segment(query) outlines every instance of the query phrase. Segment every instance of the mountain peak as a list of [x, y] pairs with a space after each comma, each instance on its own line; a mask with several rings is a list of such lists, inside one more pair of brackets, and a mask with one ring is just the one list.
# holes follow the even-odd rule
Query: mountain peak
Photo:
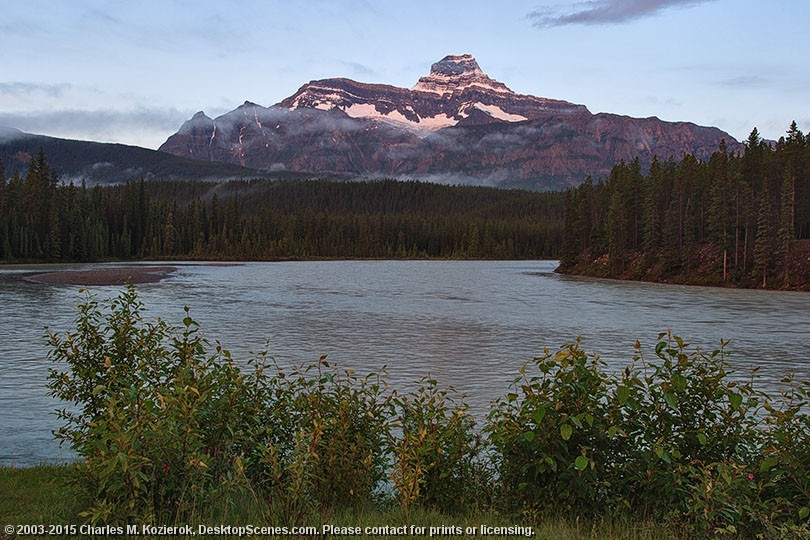
[[200, 131], [205, 132], [209, 132], [213, 129], [214, 121], [202, 111], [198, 111], [193, 117], [183, 123], [178, 131], [181, 133], [191, 133]]
[[431, 67], [430, 75], [456, 76], [466, 74], [484, 75], [474, 57], [470, 54], [464, 54], [460, 55], [450, 55], [446, 56], [438, 62], [434, 63]]
[[474, 57], [470, 54], [463, 54], [459, 55], [448, 55], [432, 65], [429, 75], [420, 78], [418, 82], [411, 90], [419, 92], [428, 92], [441, 95], [448, 94], [474, 87], [489, 91], [510, 94], [514, 94], [506, 85], [488, 77], [480, 68]]
[[22, 136], [26, 134], [25, 133], [15, 128], [0, 126], [0, 141], [4, 141], [14, 139]]

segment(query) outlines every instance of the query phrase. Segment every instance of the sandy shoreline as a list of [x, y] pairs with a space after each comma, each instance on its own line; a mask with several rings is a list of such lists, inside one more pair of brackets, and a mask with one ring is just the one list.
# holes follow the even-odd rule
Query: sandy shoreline
[[75, 271], [61, 271], [49, 272], [28, 276], [22, 279], [31, 282], [45, 284], [95, 286], [154, 283], [158, 282], [169, 276], [175, 271], [177, 267], [165, 266], [145, 266], [141, 267], [109, 268]]

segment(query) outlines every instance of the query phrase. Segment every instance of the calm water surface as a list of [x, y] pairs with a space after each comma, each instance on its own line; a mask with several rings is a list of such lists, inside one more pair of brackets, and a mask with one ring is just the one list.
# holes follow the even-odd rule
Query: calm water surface
[[[362, 373], [388, 366], [389, 380], [397, 389], [407, 389], [428, 374], [466, 394], [476, 414], [484, 414], [490, 401], [504, 394], [520, 366], [543, 352], [544, 345], [553, 349], [582, 335], [585, 348], [600, 354], [614, 370], [623, 368], [633, 356], [632, 345], [637, 338], [651, 350], [659, 332], [668, 328], [706, 350], [718, 347], [720, 339], [731, 339], [731, 362], [741, 370], [760, 365], [763, 382], [770, 391], [779, 391], [781, 377], [791, 372], [810, 380], [810, 295], [803, 293], [737, 290], [635, 283], [558, 276], [553, 261], [347, 261], [323, 262], [248, 263], [242, 266], [224, 267], [182, 264], [170, 279], [137, 287], [151, 318], [159, 316], [179, 326], [186, 304], [209, 338], [219, 340], [240, 359], [265, 347], [282, 363], [315, 362], [321, 354]], [[80, 296], [77, 286], [54, 286], [24, 282], [22, 276], [54, 267], [0, 266], [0, 465], [25, 465], [72, 458], [68, 449], [60, 449], [50, 434], [59, 424], [52, 411], [60, 404], [47, 397], [45, 383], [50, 363], [44, 343], [44, 325], [61, 332], [70, 328]], [[116, 295], [120, 287], [93, 287], [101, 298]], [[57, 268], [83, 269], [105, 265], [71, 265]]]

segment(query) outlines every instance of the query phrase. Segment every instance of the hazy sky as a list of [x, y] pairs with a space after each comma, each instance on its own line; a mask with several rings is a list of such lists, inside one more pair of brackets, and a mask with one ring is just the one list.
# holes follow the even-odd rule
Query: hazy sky
[[156, 148], [198, 109], [216, 117], [248, 100], [268, 106], [281, 101], [309, 80], [340, 76], [362, 81], [410, 87], [446, 54], [472, 53], [488, 75], [521, 93], [582, 103], [592, 111], [715, 125], [743, 140], [755, 125], [766, 138], [779, 138], [794, 118], [805, 133], [810, 127], [810, 2], [806, 0], [627, 0], [558, 1], [410, 0], [283, 1], [267, 0], [231, 2], [200, 0], [31, 0], [4, 3], [0, 20], [0, 125], [55, 136], [133, 144]]

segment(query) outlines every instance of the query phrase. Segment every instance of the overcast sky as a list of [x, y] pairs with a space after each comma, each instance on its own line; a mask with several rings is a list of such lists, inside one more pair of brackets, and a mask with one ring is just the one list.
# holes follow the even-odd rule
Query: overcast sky
[[335, 77], [410, 87], [446, 54], [472, 53], [485, 73], [521, 93], [585, 104], [592, 111], [718, 126], [742, 141], [755, 125], [766, 138], [779, 138], [794, 118], [805, 133], [810, 127], [810, 2], [806, 0], [600, 0], [587, 1], [365, 0], [327, 1], [264, 0], [231, 2], [200, 0], [31, 0], [4, 3], [0, 23], [0, 125], [55, 136], [157, 147], [197, 110], [215, 118], [248, 100], [267, 106], [277, 103], [310, 80]]

